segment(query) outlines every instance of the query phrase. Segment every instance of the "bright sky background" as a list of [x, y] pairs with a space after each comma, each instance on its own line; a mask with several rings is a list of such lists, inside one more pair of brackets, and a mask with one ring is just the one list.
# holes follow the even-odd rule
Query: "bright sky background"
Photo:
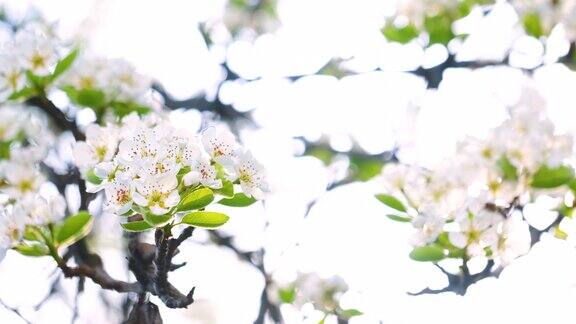
[[[323, 195], [306, 220], [303, 216], [307, 203], [320, 196], [335, 170], [326, 168], [313, 157], [293, 158], [298, 148], [294, 135], [313, 139], [323, 134], [331, 137], [334, 147], [346, 149], [354, 138], [366, 151], [378, 153], [400, 143], [402, 160], [430, 166], [452, 151], [456, 141], [466, 135], [481, 135], [505, 118], [505, 104], [513, 103], [519, 94], [520, 72], [512, 68], [489, 68], [481, 70], [448, 70], [438, 91], [428, 91], [423, 80], [404, 71], [423, 64], [432, 66], [446, 56], [446, 49], [435, 47], [428, 49], [387, 43], [379, 32], [385, 14], [390, 14], [391, 1], [279, 0], [280, 27], [274, 32], [232, 44], [227, 54], [229, 65], [244, 78], [258, 81], [228, 84], [220, 99], [235, 103], [238, 110], [253, 110], [261, 129], [243, 132], [243, 140], [268, 169], [274, 194], [263, 204], [243, 210], [230, 210], [231, 221], [224, 229], [235, 236], [241, 248], [252, 249], [264, 244], [269, 252], [267, 263], [281, 278], [297, 270], [342, 275], [352, 289], [345, 297], [344, 306], [361, 309], [366, 315], [353, 319], [351, 323], [505, 323], [573, 323], [576, 294], [576, 250], [573, 243], [547, 237], [527, 255], [506, 268], [499, 279], [486, 279], [471, 287], [465, 298], [449, 294], [409, 298], [406, 291], [417, 291], [429, 285], [440, 289], [445, 283], [443, 277], [432, 265], [413, 262], [408, 258], [410, 226], [387, 221], [385, 207], [371, 197], [380, 190], [377, 182], [351, 184]], [[51, 20], [57, 20], [64, 36], [87, 38], [93, 51], [110, 57], [124, 57], [161, 82], [174, 95], [183, 99], [203, 90], [211, 92], [222, 75], [218, 64], [223, 58], [223, 50], [208, 51], [196, 27], [198, 22], [220, 22], [227, 1], [219, 0], [124, 0], [46, 1], [0, 0], [15, 12], [24, 12], [30, 3]], [[197, 302], [186, 310], [161, 309], [165, 323], [250, 323], [256, 316], [262, 282], [260, 275], [225, 249], [197, 244], [205, 233], [201, 233], [183, 248], [178, 260], [188, 260], [188, 266], [170, 275], [177, 287], [185, 290], [196, 284]], [[546, 49], [518, 34], [510, 8], [502, 5], [487, 22], [470, 21], [462, 25], [472, 33], [468, 42], [461, 44], [464, 57], [500, 58], [511, 47], [514, 65], [532, 67], [566, 49], [561, 41]], [[10, 252], [0, 267], [0, 298], [11, 305], [33, 305], [43, 297], [53, 265], [49, 259], [29, 259]], [[535, 73], [536, 81], [549, 99], [549, 114], [560, 132], [574, 132], [575, 73], [560, 65], [548, 65]], [[119, 276], [126, 276], [118, 249], [120, 231], [115, 219], [102, 219], [99, 225], [103, 233], [97, 240], [109, 271]], [[80, 300], [80, 323], [97, 324], [118, 321], [106, 315], [95, 285], [89, 282]], [[36, 323], [49, 323], [69, 312], [75, 285], [71, 279], [64, 282], [68, 295], [54, 298], [37, 314], [25, 308], [25, 315]], [[348, 58], [347, 67], [360, 73], [340, 79], [329, 76], [309, 76], [292, 83], [284, 76], [314, 73], [332, 58]], [[191, 113], [177, 119], [183, 127], [199, 127], [198, 114]], [[0, 323], [18, 323], [18, 319], [0, 307]], [[302, 321], [287, 308], [288, 324]], [[119, 294], [105, 292], [117, 301]], [[264, 233], [263, 229], [266, 220], [271, 224]], [[368, 72], [380, 67], [381, 72]]]

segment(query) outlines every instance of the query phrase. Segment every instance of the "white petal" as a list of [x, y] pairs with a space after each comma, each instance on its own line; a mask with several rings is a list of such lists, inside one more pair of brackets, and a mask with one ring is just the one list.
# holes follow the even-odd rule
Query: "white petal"
[[118, 214], [123, 214], [127, 212], [131, 209], [132, 205], [132, 203], [131, 201], [127, 203], [119, 208], [117, 211]]
[[187, 186], [198, 184], [200, 182], [201, 176], [199, 172], [195, 171], [189, 171], [183, 178], [184, 184]]
[[132, 200], [137, 204], [144, 207], [148, 205], [148, 201], [146, 198], [136, 191], [132, 193]]
[[460, 232], [450, 232], [448, 233], [450, 242], [457, 247], [462, 248], [464, 248], [467, 244], [468, 239], [466, 235]]
[[171, 207], [175, 206], [179, 203], [180, 199], [180, 197], [177, 191], [172, 191], [166, 199], [165, 201], [165, 205]]
[[167, 213], [169, 209], [167, 208], [163, 208], [158, 205], [154, 205], [150, 207], [151, 212], [156, 215], [163, 215]]

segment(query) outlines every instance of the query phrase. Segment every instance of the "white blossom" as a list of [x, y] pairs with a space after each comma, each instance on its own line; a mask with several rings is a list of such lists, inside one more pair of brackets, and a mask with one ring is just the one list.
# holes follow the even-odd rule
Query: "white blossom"
[[22, 237], [24, 231], [25, 221], [24, 217], [16, 217], [11, 211], [7, 210], [4, 206], [0, 206], [0, 262], [4, 257], [7, 250], [12, 247], [14, 243], [18, 242]]
[[175, 190], [178, 184], [176, 177], [170, 176], [166, 176], [161, 178], [157, 178], [153, 177], [142, 179], [135, 181], [136, 190], [132, 194], [133, 201], [137, 204], [143, 207], [148, 207], [153, 214], [158, 215], [166, 214], [170, 209], [179, 203], [180, 197], [177, 190]]
[[84, 174], [101, 162], [108, 162], [112, 160], [116, 153], [118, 142], [115, 130], [111, 127], [101, 127], [92, 123], [86, 130], [86, 141], [78, 142], [74, 145], [73, 153], [76, 163]]
[[184, 175], [183, 179], [185, 186], [191, 186], [196, 185], [199, 183], [209, 188], [218, 189], [222, 187], [222, 180], [217, 178], [217, 171], [214, 166], [212, 166], [209, 159], [203, 157], [196, 160], [191, 164], [191, 171]]
[[208, 127], [202, 134], [202, 142], [210, 157], [219, 163], [226, 165], [232, 165], [237, 155], [238, 145], [234, 137], [234, 135], [227, 130], [215, 127]]
[[247, 196], [261, 199], [268, 190], [267, 184], [265, 180], [264, 167], [255, 160], [250, 152], [245, 152], [239, 155], [238, 162], [234, 166], [234, 174], [232, 175], [232, 179], [239, 179], [243, 191]]

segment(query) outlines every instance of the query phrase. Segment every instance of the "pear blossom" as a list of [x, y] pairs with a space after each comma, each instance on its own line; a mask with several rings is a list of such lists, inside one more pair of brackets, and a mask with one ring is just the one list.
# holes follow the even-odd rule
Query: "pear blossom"
[[457, 220], [459, 231], [455, 232], [449, 232], [449, 241], [455, 246], [461, 248], [466, 248], [467, 252], [470, 256], [475, 256], [484, 254], [484, 248], [491, 245], [494, 239], [490, 232], [490, 228], [502, 220], [502, 216], [496, 213], [483, 208], [476, 210], [465, 209]]
[[132, 183], [126, 180], [118, 180], [111, 183], [105, 187], [105, 193], [106, 197], [105, 208], [106, 210], [116, 214], [123, 214], [127, 212], [131, 209], [132, 205], [132, 194], [134, 190]]
[[14, 37], [14, 41], [20, 63], [24, 69], [31, 71], [37, 75], [46, 75], [51, 73], [58, 60], [58, 54], [55, 44], [41, 28], [28, 28], [18, 31]]
[[21, 240], [24, 230], [25, 223], [25, 219], [21, 217], [17, 217], [9, 210], [7, 210], [5, 206], [0, 206], [0, 261], [4, 258], [6, 251], [13, 246], [13, 244]]
[[264, 167], [255, 160], [250, 152], [245, 152], [239, 155], [238, 162], [234, 167], [234, 174], [232, 178], [237, 178], [240, 182], [240, 184], [245, 194], [250, 197], [254, 197], [258, 199], [262, 198], [264, 192], [268, 191], [267, 183], [265, 182]]
[[184, 175], [183, 179], [185, 186], [191, 186], [196, 185], [199, 183], [205, 186], [210, 188], [217, 189], [222, 188], [222, 180], [217, 178], [217, 171], [215, 167], [211, 165], [210, 160], [206, 156], [195, 161], [191, 165], [191, 171]]
[[26, 219], [26, 224], [37, 225], [42, 225], [59, 221], [64, 218], [66, 209], [66, 203], [64, 199], [60, 194], [52, 195], [48, 197], [44, 197], [38, 194], [25, 197], [18, 201], [14, 206], [14, 214]]
[[[24, 87], [25, 83], [25, 76], [19, 61], [14, 55], [0, 55], [0, 99], [3, 100], [7, 99], [11, 94], [16, 92]], [[8, 53], [15, 50], [12, 48], [8, 49], [4, 48]]]
[[2, 190], [10, 196], [16, 198], [23, 197], [35, 194], [38, 190], [40, 186], [44, 181], [44, 177], [35, 165], [16, 163], [18, 162], [10, 162], [4, 166], [4, 175], [7, 186]]
[[111, 86], [109, 89], [111, 96], [120, 100], [130, 101], [134, 101], [143, 96], [151, 87], [151, 82], [150, 78], [138, 73], [133, 65], [126, 61], [121, 59], [114, 60], [110, 60], [107, 65], [110, 70]]
[[296, 280], [294, 283], [296, 291], [296, 297], [294, 303], [297, 307], [300, 307], [307, 303], [311, 303], [314, 307], [316, 309], [326, 313], [330, 313], [336, 310], [339, 306], [339, 302], [341, 295], [349, 289], [347, 284], [341, 277], [336, 275], [328, 278], [324, 278], [315, 273], [298, 273]]
[[491, 243], [490, 247], [492, 254], [491, 258], [496, 259], [504, 266], [508, 265], [513, 260], [520, 256], [525, 254], [529, 251], [531, 243], [530, 233], [528, 223], [522, 219], [519, 215], [514, 215], [498, 225], [492, 227], [488, 235], [492, 235]]
[[429, 212], [425, 213], [422, 213], [418, 215], [413, 219], [412, 224], [417, 230], [410, 239], [410, 243], [415, 246], [423, 246], [434, 242], [443, 231], [446, 220], [433, 212]]
[[170, 176], [166, 176], [161, 178], [152, 178], [140, 179], [134, 183], [136, 188], [132, 195], [133, 201], [140, 206], [149, 208], [152, 213], [156, 215], [162, 215], [167, 213], [170, 209], [178, 204], [180, 200], [180, 197], [176, 188], [178, 184], [176, 177]]
[[219, 163], [226, 165], [232, 165], [237, 155], [237, 151], [239, 147], [234, 137], [234, 135], [227, 130], [214, 127], [210, 127], [202, 132], [202, 142], [206, 150], [210, 157]]
[[108, 127], [101, 127], [91, 123], [86, 130], [86, 141], [75, 143], [73, 150], [73, 154], [77, 164], [83, 173], [84, 173], [91, 169], [99, 163], [111, 161], [115, 155], [117, 146], [117, 139], [114, 128]]

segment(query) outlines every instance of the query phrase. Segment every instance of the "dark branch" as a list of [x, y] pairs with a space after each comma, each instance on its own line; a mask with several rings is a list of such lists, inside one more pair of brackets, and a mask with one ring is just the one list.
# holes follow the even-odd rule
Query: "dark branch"
[[60, 263], [59, 266], [66, 278], [76, 277], [83, 278], [90, 278], [95, 283], [99, 285], [104, 289], [112, 290], [123, 293], [133, 292], [138, 293], [142, 292], [142, 286], [138, 283], [130, 283], [114, 279], [104, 270], [101, 263], [99, 265], [93, 264], [91, 267], [87, 264], [82, 264], [76, 267], [70, 267], [64, 263]]
[[85, 136], [80, 130], [74, 121], [69, 119], [64, 112], [57, 107], [47, 98], [43, 96], [36, 96], [29, 98], [26, 102], [30, 105], [35, 106], [41, 109], [49, 115], [52, 119], [58, 128], [62, 131], [71, 131], [76, 140], [80, 141], [85, 139]]
[[193, 296], [195, 288], [191, 289], [188, 294], [184, 295], [168, 281], [168, 274], [174, 267], [172, 261], [173, 257], [177, 254], [179, 245], [192, 235], [194, 227], [188, 227], [176, 238], [170, 238], [170, 234], [161, 229], [157, 229], [155, 235], [156, 244], [154, 245], [139, 242], [135, 240], [131, 240], [129, 244], [129, 267], [136, 277], [138, 282], [142, 285], [145, 291], [159, 297], [167, 307], [174, 308], [185, 308], [194, 302]]

